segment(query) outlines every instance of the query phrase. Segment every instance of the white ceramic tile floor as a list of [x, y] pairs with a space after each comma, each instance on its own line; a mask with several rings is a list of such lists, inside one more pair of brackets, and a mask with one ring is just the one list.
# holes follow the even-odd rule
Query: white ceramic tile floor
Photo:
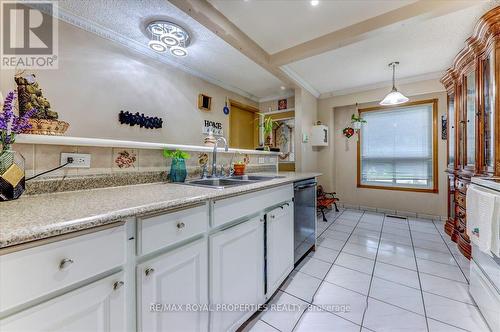
[[[412, 218], [408, 220], [386, 217], [380, 213], [345, 210], [337, 214], [327, 213], [328, 222], [323, 225], [323, 235], [316, 251], [310, 254], [296, 269], [282, 286], [280, 292], [271, 299], [280, 303], [309, 303], [309, 308], [300, 315], [296, 312], [279, 315], [269, 313], [261, 314], [242, 330], [256, 332], [299, 331], [303, 332], [350, 331], [368, 332], [373, 331], [410, 331], [443, 332], [466, 331], [478, 332], [489, 331], [478, 309], [468, 294], [468, 261], [460, 256], [456, 249], [456, 244], [448, 240], [446, 234], [441, 231], [443, 222]], [[319, 217], [318, 223], [323, 223]]]

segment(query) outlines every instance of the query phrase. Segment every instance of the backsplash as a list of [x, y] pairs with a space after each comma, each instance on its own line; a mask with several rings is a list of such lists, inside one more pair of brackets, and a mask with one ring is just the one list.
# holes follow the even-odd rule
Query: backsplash
[[[12, 149], [22, 154], [25, 159], [26, 177], [30, 177], [60, 165], [61, 153], [82, 153], [91, 155], [91, 168], [63, 168], [41, 176], [33, 180], [27, 182], [27, 194], [34, 194], [125, 185], [166, 181], [170, 168], [171, 160], [163, 158], [163, 149], [114, 148], [110, 147], [75, 146], [61, 145], [34, 144], [15, 144]], [[231, 161], [248, 160], [247, 171], [251, 173], [260, 172], [276, 172], [278, 164], [277, 155], [271, 155], [231, 152], [218, 152], [217, 164], [229, 165]], [[204, 151], [189, 151], [191, 158], [186, 161], [188, 178], [200, 177], [202, 164], [211, 162], [211, 153]]]

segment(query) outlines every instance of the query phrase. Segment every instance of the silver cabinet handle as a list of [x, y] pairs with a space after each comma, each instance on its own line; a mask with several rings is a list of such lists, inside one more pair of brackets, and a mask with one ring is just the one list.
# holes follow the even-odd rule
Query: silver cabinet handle
[[185, 227], [185, 223], [181, 222], [178, 222], [177, 225], [177, 229], [180, 230], [184, 229]]
[[123, 286], [124, 284], [124, 282], [122, 281], [118, 281], [114, 283], [113, 286], [113, 290], [117, 290]]
[[70, 265], [74, 263], [74, 261], [73, 260], [68, 258], [64, 258], [63, 261], [62, 259], [59, 265], [59, 269], [62, 270], [66, 268]]
[[296, 191], [302, 190], [308, 188], [317, 186], [316, 185], [316, 183], [311, 183], [313, 184], [304, 185], [296, 187], [293, 189]]
[[147, 268], [145, 271], [145, 275], [148, 276], [154, 272], [155, 270], [152, 268]]
[[282, 209], [284, 209], [285, 206], [290, 206], [290, 204], [289, 203], [285, 203], [279, 207]]

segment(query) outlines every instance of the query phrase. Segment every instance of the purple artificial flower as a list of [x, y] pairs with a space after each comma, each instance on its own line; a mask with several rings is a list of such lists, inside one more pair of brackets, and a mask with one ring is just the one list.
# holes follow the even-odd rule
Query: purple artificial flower
[[2, 113], [0, 113], [0, 143], [4, 149], [8, 149], [10, 145], [14, 143], [15, 139], [15, 135], [22, 133], [31, 128], [31, 124], [29, 122], [30, 117], [35, 114], [36, 110], [37, 109], [33, 108], [21, 116], [16, 116], [14, 113], [14, 103], [16, 96], [14, 91], [10, 91], [5, 99], [3, 107]]
[[11, 133], [18, 134], [22, 133], [31, 128], [32, 127], [30, 123], [29, 122], [30, 117], [35, 114], [36, 110], [37, 109], [33, 108], [27, 112], [21, 117], [14, 116], [12, 122]]
[[11, 122], [13, 115], [13, 104], [15, 99], [15, 95], [14, 91], [10, 91], [5, 99], [3, 107], [3, 111], [0, 115], [0, 130], [8, 130], [9, 123]]

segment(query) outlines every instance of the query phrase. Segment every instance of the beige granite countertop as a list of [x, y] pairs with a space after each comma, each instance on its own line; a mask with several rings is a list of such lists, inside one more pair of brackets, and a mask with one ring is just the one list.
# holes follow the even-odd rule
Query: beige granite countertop
[[109, 224], [140, 214], [183, 207], [206, 201], [212, 199], [232, 196], [318, 176], [321, 173], [309, 173], [281, 172], [277, 175], [285, 177], [224, 189], [216, 189], [168, 183], [158, 183], [66, 192], [28, 196], [24, 196], [17, 200], [8, 202], [0, 202], [0, 248], [6, 247]]

